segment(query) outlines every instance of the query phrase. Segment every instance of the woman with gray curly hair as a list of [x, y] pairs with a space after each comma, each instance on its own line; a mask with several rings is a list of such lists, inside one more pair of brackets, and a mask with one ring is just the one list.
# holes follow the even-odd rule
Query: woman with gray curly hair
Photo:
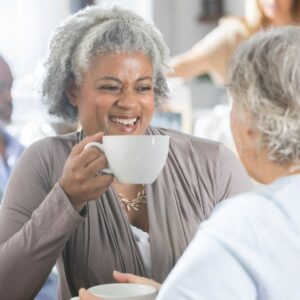
[[[223, 199], [251, 188], [247, 175], [237, 158], [222, 145], [166, 129], [151, 127], [150, 123], [155, 107], [167, 97], [168, 91], [166, 80], [168, 50], [160, 34], [154, 26], [132, 12], [120, 8], [106, 9], [99, 7], [90, 7], [70, 17], [53, 34], [45, 66], [47, 71], [43, 83], [43, 93], [50, 112], [67, 120], [79, 120], [83, 130], [68, 135], [47, 138], [30, 146], [20, 160], [6, 190], [0, 213], [0, 295], [5, 295], [7, 299], [33, 299], [57, 261], [60, 279], [60, 299], [67, 299], [78, 294], [78, 288], [114, 281], [112, 274], [113, 270], [148, 276], [160, 282], [164, 280], [192, 238], [199, 223], [208, 217], [214, 205]], [[171, 137], [167, 161], [157, 180], [152, 184], [123, 184], [111, 175], [98, 172], [107, 166], [106, 157], [97, 149], [84, 147], [91, 142], [102, 142], [102, 135], [166, 135]], [[9, 289], [12, 279], [15, 284]]]
[[[238, 195], [219, 204], [209, 219], [201, 225], [194, 239], [160, 290], [157, 300], [164, 299], [257, 299], [266, 300], [285, 299], [294, 300], [299, 299], [300, 262], [299, 258], [300, 248], [300, 86], [300, 27], [290, 26], [259, 33], [241, 46], [232, 58], [228, 73], [228, 90], [233, 99], [233, 105], [231, 113], [231, 126], [234, 139], [240, 156], [250, 175], [257, 180], [268, 185], [260, 191]], [[154, 285], [152, 281], [128, 274], [115, 273], [115, 279], [125, 282], [141, 282]], [[82, 290], [80, 300], [99, 299]]]

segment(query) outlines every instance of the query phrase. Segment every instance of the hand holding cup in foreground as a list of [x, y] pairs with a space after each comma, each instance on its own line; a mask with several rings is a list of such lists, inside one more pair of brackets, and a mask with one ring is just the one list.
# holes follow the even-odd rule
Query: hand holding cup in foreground
[[[113, 272], [113, 277], [120, 283], [129, 284], [133, 284], [152, 287], [156, 290], [158, 291], [161, 285], [157, 282], [153, 280], [143, 277], [132, 274], [127, 273], [123, 273], [116, 271]], [[104, 300], [101, 297], [93, 295], [92, 292], [93, 288], [89, 289], [89, 291], [83, 288], [82, 287], [79, 291], [79, 299], [82, 300]], [[138, 295], [135, 297], [142, 297], [141, 299], [149, 299], [151, 298], [147, 298], [147, 295], [143, 296], [143, 295], [138, 296]], [[149, 295], [149, 297], [153, 297], [153, 295]], [[96, 288], [98, 287], [93, 287]]]
[[83, 208], [87, 201], [93, 200], [99, 198], [100, 195], [105, 192], [108, 187], [111, 183], [113, 179], [112, 175], [104, 174], [100, 176], [97, 176], [97, 172], [102, 169], [107, 167], [107, 162], [103, 153], [97, 149], [93, 148], [84, 150], [84, 147], [91, 142], [98, 142], [102, 140], [102, 133], [97, 134], [84, 138], [80, 143], [74, 146], [65, 164], [62, 175], [60, 179], [60, 185], [66, 193], [75, 209], [79, 212]]
[[87, 289], [81, 288], [79, 291], [79, 299], [82, 300], [103, 300], [100, 297], [93, 295], [86, 290]]
[[135, 283], [147, 285], [151, 286], [159, 290], [161, 286], [161, 284], [151, 279], [144, 277], [128, 273], [122, 273], [117, 271], [113, 271], [113, 276], [117, 282], [122, 283]]

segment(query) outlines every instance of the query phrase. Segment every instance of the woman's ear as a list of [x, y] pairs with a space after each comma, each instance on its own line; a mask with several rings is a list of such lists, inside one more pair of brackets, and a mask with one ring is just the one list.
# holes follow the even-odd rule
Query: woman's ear
[[77, 104], [78, 86], [76, 85], [74, 77], [72, 76], [73, 77], [69, 78], [66, 86], [65, 92], [71, 105], [75, 106], [76, 108]]
[[259, 138], [260, 137], [260, 133], [259, 129], [258, 129], [255, 127], [249, 127], [246, 129], [246, 133], [247, 139], [251, 144], [255, 144]]

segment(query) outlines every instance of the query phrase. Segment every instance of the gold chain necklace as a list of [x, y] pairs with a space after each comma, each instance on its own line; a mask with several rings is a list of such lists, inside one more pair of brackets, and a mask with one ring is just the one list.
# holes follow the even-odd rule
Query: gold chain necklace
[[139, 211], [141, 203], [142, 204], [146, 204], [146, 198], [145, 189], [144, 184], [142, 190], [137, 193], [137, 197], [135, 198], [130, 200], [126, 198], [120, 193], [118, 193], [118, 195], [119, 199], [129, 213], [130, 212], [132, 208], [135, 211]]

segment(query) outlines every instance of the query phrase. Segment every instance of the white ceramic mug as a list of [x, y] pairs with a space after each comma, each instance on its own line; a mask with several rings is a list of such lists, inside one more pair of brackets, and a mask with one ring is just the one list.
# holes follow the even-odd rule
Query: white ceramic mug
[[157, 135], [114, 135], [110, 136], [103, 136], [103, 144], [95, 142], [88, 143], [84, 148], [95, 147], [101, 150], [105, 154], [110, 168], [101, 170], [104, 173], [113, 174], [120, 182], [128, 184], [152, 184], [157, 178], [165, 164], [167, 158], [169, 146], [169, 136]]
[[111, 284], [107, 284], [95, 286], [88, 289], [91, 294], [101, 297], [102, 300], [154, 300], [157, 294], [157, 290], [151, 286], [141, 284], [125, 283], [113, 283]]

